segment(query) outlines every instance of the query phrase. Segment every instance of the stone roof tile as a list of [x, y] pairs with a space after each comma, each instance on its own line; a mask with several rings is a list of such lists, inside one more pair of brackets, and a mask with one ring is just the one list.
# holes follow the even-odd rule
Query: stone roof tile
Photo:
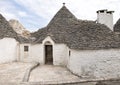
[[102, 24], [97, 23], [94, 21], [90, 21], [78, 20], [64, 5], [57, 13], [50, 22], [47, 26], [47, 27], [40, 29], [36, 32], [32, 33], [32, 37], [34, 37], [37, 39], [32, 43], [42, 43], [42, 42], [48, 35], [52, 38], [55, 43], [62, 43], [66, 44], [69, 48], [74, 49], [102, 49], [115, 48], [119, 48], [120, 46], [120, 40], [113, 31], [112, 32], [109, 28]]

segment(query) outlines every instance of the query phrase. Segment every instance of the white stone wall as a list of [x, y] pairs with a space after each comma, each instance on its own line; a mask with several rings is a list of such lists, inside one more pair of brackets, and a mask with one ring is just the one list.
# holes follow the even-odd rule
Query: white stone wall
[[[19, 57], [20, 61], [29, 62], [31, 58], [30, 57], [31, 45], [26, 43], [27, 44], [20, 44], [19, 51], [20, 49], [20, 59]], [[24, 52], [24, 46], [29, 46], [27, 53], [25, 50]]]
[[107, 11], [104, 11], [104, 13], [97, 13], [97, 22], [103, 24], [104, 24], [110, 28], [112, 31], [113, 29], [113, 14], [107, 13]]
[[44, 60], [43, 49], [43, 45], [41, 44], [37, 44], [35, 45], [31, 45], [31, 49], [30, 56], [32, 61], [39, 62], [40, 64], [44, 64]]
[[[32, 44], [31, 45], [29, 44], [21, 44], [20, 47], [20, 60], [26, 62], [41, 62], [39, 63], [43, 65], [44, 63], [45, 65], [45, 48], [44, 48], [47, 41], [48, 43], [48, 40], [53, 47], [53, 64], [55, 65], [59, 65], [66, 66], [68, 62], [68, 57], [69, 51], [68, 47], [64, 44], [58, 44], [54, 43], [54, 42], [49, 36], [45, 38], [42, 43], [38, 44], [34, 44], [36, 45]], [[28, 52], [24, 52], [24, 46], [29, 46], [29, 51]]]
[[[43, 49], [42, 44], [34, 44], [36, 45], [32, 44], [21, 44], [20, 47], [20, 61], [27, 62], [40, 62], [38, 63], [43, 64], [44, 63], [43, 54]], [[27, 51], [28, 52], [24, 51], [24, 46], [29, 46], [29, 50]]]
[[103, 79], [120, 77], [120, 49], [108, 49], [106, 50], [71, 50], [71, 55], [69, 59], [69, 61], [68, 68], [74, 73], [80, 76], [85, 77], [92, 78]]
[[58, 65], [67, 66], [68, 63], [69, 51], [68, 47], [64, 44], [55, 44], [54, 46], [54, 50], [53, 55], [54, 53], [53, 57], [54, 55], [54, 65]]
[[[53, 47], [53, 64], [55, 65], [59, 65], [66, 66], [68, 62], [67, 59], [68, 61], [68, 53], [69, 55], [68, 47], [64, 44], [57, 44], [50, 38], [52, 37], [47, 36], [49, 37], [46, 37], [43, 41], [42, 45], [44, 46], [45, 44], [45, 42], [49, 41], [49, 43], [50, 41]], [[44, 51], [43, 49], [43, 53], [44, 55]], [[45, 57], [45, 55], [42, 56]]]
[[15, 61], [17, 61], [18, 57], [17, 59], [18, 55], [18, 50], [19, 44], [15, 39], [11, 38], [4, 38], [0, 40], [0, 63], [5, 63]]

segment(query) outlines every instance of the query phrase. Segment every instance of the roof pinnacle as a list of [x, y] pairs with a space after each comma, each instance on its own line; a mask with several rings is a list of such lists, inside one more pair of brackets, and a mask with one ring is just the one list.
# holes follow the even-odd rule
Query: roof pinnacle
[[65, 6], [65, 3], [63, 3], [63, 6]]

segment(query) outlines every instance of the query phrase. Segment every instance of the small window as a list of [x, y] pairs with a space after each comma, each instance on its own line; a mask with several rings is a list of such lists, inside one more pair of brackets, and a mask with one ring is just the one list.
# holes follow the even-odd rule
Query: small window
[[26, 52], [30, 51], [29, 50], [28, 46], [24, 46], [24, 51]]

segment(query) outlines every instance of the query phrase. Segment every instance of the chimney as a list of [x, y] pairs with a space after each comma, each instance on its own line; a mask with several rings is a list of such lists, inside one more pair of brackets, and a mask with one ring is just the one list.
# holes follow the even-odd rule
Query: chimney
[[108, 28], [109, 27], [113, 32], [113, 15], [114, 11], [109, 11], [106, 9], [102, 9], [104, 10], [98, 10], [97, 13], [97, 23], [105, 24]]

